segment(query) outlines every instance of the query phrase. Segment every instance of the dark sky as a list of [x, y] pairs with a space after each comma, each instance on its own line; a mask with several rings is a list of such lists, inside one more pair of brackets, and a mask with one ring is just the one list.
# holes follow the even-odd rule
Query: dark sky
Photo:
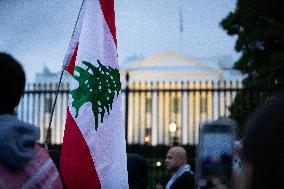
[[[192, 57], [200, 58], [223, 55], [233, 56], [234, 61], [238, 56], [234, 50], [235, 38], [229, 36], [223, 31], [219, 25], [220, 22], [229, 12], [234, 10], [236, 1], [234, 0], [123, 0], [115, 0], [116, 21], [118, 45], [119, 62], [122, 63], [128, 56], [139, 55], [148, 56], [166, 50], [174, 50]], [[35, 73], [41, 72], [44, 66], [48, 66], [53, 71], [59, 71], [69, 42], [81, 3], [79, 0], [0, 0], [0, 51], [4, 51], [10, 53], [23, 63], [29, 81], [33, 80]], [[183, 17], [183, 34], [179, 33], [179, 13], [182, 7]]]

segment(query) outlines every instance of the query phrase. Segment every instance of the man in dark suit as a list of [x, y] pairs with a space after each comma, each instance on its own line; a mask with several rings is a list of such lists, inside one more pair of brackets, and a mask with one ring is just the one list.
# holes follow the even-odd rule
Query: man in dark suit
[[185, 149], [181, 147], [173, 147], [168, 151], [165, 162], [166, 167], [168, 170], [173, 172], [173, 174], [171, 178], [168, 182], [166, 186], [166, 189], [194, 189], [194, 176], [189, 164], [187, 164], [187, 155]]

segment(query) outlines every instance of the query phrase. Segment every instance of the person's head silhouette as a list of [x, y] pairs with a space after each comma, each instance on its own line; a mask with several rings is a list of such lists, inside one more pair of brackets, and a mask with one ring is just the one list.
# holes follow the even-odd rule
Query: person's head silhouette
[[255, 189], [274, 188], [272, 189], [283, 188], [284, 172], [284, 101], [284, 93], [281, 92], [267, 100], [266, 102], [257, 108], [250, 118], [247, 123], [245, 135], [243, 142], [242, 155], [242, 169], [241, 173], [243, 188]]
[[24, 71], [21, 65], [11, 56], [5, 53], [0, 53], [0, 84], [1, 88], [0, 97], [0, 115], [3, 114], [13, 114], [14, 112], [15, 107], [19, 104], [22, 94], [23, 96], [25, 86], [25, 82], [26, 80]]

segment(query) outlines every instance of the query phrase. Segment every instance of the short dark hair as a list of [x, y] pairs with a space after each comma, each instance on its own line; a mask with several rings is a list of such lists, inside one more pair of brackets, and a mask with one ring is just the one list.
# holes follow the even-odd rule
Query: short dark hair
[[248, 121], [246, 127], [245, 136], [243, 142], [242, 159], [252, 164], [252, 169], [251, 188], [256, 189], [272, 188], [276, 189], [282, 187], [282, 182], [284, 179], [284, 111], [284, 95], [283, 91], [278, 93], [269, 99], [263, 104], [257, 107], [256, 111], [252, 115]]
[[25, 82], [26, 80], [24, 71], [22, 67], [11, 55], [4, 53], [0, 53], [0, 86], [2, 89], [0, 95], [0, 114], [13, 114], [14, 112], [15, 107], [19, 104], [22, 94], [23, 96], [25, 86]]

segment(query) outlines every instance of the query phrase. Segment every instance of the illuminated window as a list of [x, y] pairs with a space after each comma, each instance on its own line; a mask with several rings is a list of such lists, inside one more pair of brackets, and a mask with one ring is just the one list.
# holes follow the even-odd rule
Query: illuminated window
[[152, 111], [152, 99], [150, 98], [146, 98], [146, 111], [147, 113], [151, 113]]
[[207, 98], [205, 97], [201, 97], [200, 100], [200, 113], [207, 113]]
[[179, 98], [173, 98], [172, 101], [172, 108], [171, 108], [173, 113], [180, 113], [181, 111], [181, 102]]
[[145, 133], [144, 142], [147, 143], [151, 143], [151, 128], [147, 128], [145, 129]]

